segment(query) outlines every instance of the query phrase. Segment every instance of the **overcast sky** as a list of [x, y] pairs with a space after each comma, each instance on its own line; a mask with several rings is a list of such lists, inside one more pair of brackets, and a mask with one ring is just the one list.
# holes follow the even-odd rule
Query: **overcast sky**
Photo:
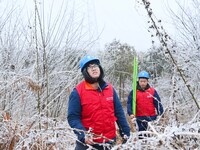
[[[113, 39], [121, 40], [121, 43], [126, 43], [130, 45], [130, 46], [134, 46], [137, 51], [145, 51], [151, 47], [151, 36], [148, 32], [148, 17], [143, 5], [138, 4], [137, 0], [69, 0], [70, 2], [74, 2], [76, 8], [76, 12], [81, 10], [79, 9], [84, 9], [84, 12], [88, 13], [89, 23], [90, 28], [96, 32], [96, 36], [101, 34], [99, 41], [99, 45], [100, 49], [103, 49], [105, 44], [113, 41]], [[157, 18], [162, 20], [163, 25], [172, 33], [175, 32], [170, 24], [169, 16], [167, 14], [166, 5], [170, 5], [170, 7], [174, 10], [176, 9], [174, 0], [150, 0], [151, 4], [151, 7]], [[0, 8], [3, 8], [3, 4], [5, 9], [7, 3], [12, 3], [13, 6], [16, 6], [15, 2], [19, 2], [19, 5], [29, 10], [34, 7], [34, 1], [29, 2], [26, 0], [9, 0], [11, 1], [4, 0], [0, 0]], [[54, 11], [59, 11], [61, 2], [64, 0], [58, 0], [50, 1], [40, 0], [40, 4], [44, 3], [46, 7], [51, 6], [46, 4], [54, 2], [54, 7], [55, 7]], [[29, 17], [25, 16], [30, 13], [25, 13], [24, 16], [25, 19]], [[57, 14], [57, 12], [53, 12], [52, 14]], [[47, 10], [47, 17], [49, 13]], [[65, 1], [65, 5], [68, 2]]]
[[[103, 32], [100, 38], [100, 45], [102, 46], [106, 43], [110, 42], [115, 38], [123, 43], [126, 43], [130, 45], [135, 47], [137, 51], [144, 51], [151, 47], [151, 43], [150, 32], [149, 34], [147, 30], [148, 28], [148, 24], [147, 22], [148, 20], [146, 11], [144, 10], [144, 6], [137, 3], [136, 0], [94, 0], [95, 4], [96, 14], [96, 19], [98, 27], [99, 32], [103, 31]], [[151, 0], [151, 8], [153, 8], [153, 12], [154, 12], [158, 19], [162, 19], [164, 25], [170, 32], [174, 32], [174, 30], [167, 14], [168, 12], [166, 7], [168, 7], [169, 5], [167, 2], [170, 0]], [[170, 1], [170, 5], [170, 7], [174, 10], [176, 9], [175, 2]]]

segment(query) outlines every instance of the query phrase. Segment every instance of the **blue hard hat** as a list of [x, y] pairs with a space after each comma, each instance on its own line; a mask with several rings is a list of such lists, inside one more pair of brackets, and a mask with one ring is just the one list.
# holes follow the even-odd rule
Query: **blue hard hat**
[[149, 73], [145, 71], [141, 71], [138, 75], [138, 78], [145, 78], [149, 79], [150, 78]]
[[86, 55], [80, 60], [80, 64], [81, 72], [85, 66], [88, 62], [95, 61], [98, 63], [96, 64], [100, 64], [100, 63], [99, 59], [90, 55]]

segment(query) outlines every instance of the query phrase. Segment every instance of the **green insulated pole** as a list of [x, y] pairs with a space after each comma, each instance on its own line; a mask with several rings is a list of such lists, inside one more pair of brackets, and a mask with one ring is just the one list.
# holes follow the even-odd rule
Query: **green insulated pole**
[[132, 103], [132, 111], [135, 116], [136, 114], [136, 92], [137, 88], [136, 90], [137, 83], [137, 79], [138, 69], [138, 64], [136, 56], [134, 56], [133, 71], [133, 86], [132, 84], [133, 93], [132, 98], [133, 96]]

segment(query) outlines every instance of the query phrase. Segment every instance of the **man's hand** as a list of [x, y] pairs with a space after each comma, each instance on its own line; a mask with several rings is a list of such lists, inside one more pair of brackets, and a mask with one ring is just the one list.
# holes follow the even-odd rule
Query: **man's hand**
[[123, 139], [122, 144], [125, 144], [129, 138], [127, 135], [125, 135], [121, 138]]
[[93, 138], [91, 137], [85, 137], [85, 144], [93, 145], [94, 143]]
[[131, 119], [135, 118], [135, 115], [131, 114], [130, 117]]
[[94, 137], [90, 134], [93, 129], [92, 130], [91, 126], [87, 132], [89, 133], [85, 134], [85, 144], [93, 145], [94, 143], [93, 138]]
[[93, 145], [94, 144], [93, 139], [89, 138], [86, 138], [85, 141], [86, 144]]

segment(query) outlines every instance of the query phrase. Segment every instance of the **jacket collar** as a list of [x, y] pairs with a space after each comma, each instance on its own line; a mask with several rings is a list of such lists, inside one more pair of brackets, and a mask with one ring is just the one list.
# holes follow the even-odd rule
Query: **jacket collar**
[[140, 85], [139, 86], [139, 82], [137, 82], [137, 90], [144, 92], [150, 88], [150, 85], [148, 83], [147, 86], [144, 88], [146, 89], [142, 89]]
[[[85, 83], [85, 89], [88, 90], [97, 90], [93, 88], [91, 84], [86, 81], [84, 81]], [[98, 89], [98, 91], [101, 91], [105, 89], [105, 87], [106, 89], [108, 85], [105, 81], [103, 84], [99, 84], [100, 86]]]

